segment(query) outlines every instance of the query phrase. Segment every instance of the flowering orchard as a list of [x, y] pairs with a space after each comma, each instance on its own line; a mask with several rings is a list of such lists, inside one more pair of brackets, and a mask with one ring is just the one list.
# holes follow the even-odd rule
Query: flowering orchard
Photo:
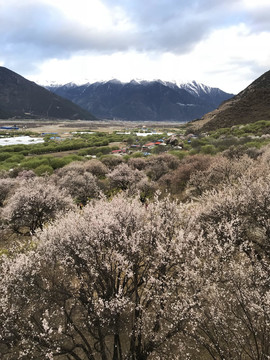
[[[7, 237], [16, 234], [19, 244], [11, 246], [1, 255], [0, 302], [0, 359], [50, 360], [196, 360], [265, 360], [270, 358], [270, 221], [269, 152], [266, 148], [257, 159], [242, 157], [237, 159], [202, 157], [180, 160], [162, 155], [163, 167], [157, 172], [157, 159], [147, 160], [136, 160], [110, 168], [97, 161], [71, 164], [47, 177], [27, 177], [19, 175], [15, 178], [3, 177], [1, 183], [5, 189], [1, 202], [1, 229]], [[178, 202], [178, 185], [184, 202]], [[164, 192], [166, 182], [172, 194]], [[76, 206], [79, 200], [83, 206]]]
[[86, 206], [82, 212], [72, 212], [37, 234], [34, 240], [38, 248], [26, 254], [21, 254], [14, 259], [7, 259], [3, 264], [3, 275], [2, 284], [4, 293], [2, 318], [4, 326], [3, 331], [11, 348], [18, 346], [18, 356], [23, 358], [54, 357], [62, 355], [79, 359], [146, 359], [153, 353], [162, 353], [170, 351], [170, 347], [176, 344], [177, 334], [183, 332], [189, 322], [198, 304], [192, 290], [194, 274], [190, 271], [194, 261], [190, 247], [194, 241], [193, 237], [185, 234], [181, 227], [181, 218], [179, 210], [173, 202], [156, 200], [146, 209], [139, 200], [131, 200], [120, 194], [110, 202], [102, 199]]

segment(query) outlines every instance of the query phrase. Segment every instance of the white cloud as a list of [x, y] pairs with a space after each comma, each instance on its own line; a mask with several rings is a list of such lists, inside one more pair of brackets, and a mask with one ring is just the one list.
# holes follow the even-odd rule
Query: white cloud
[[118, 78], [124, 82], [133, 78], [173, 80], [197, 80], [211, 86], [215, 86], [229, 92], [237, 92], [241, 90], [270, 66], [270, 51], [266, 45], [270, 41], [269, 0], [228, 0], [224, 2], [213, 0], [191, 0], [187, 2], [176, 0], [157, 0], [153, 1], [135, 0], [45, 0], [0, 0], [0, 64], [42, 84], [48, 79], [63, 83], [71, 81], [95, 80]]
[[248, 28], [243, 24], [240, 25], [214, 31], [210, 37], [205, 41], [197, 45], [191, 56], [199, 59], [197, 65], [200, 67], [198, 75], [201, 81], [208, 81], [208, 85], [218, 86], [227, 91], [232, 91], [236, 93], [242, 90], [252, 81], [268, 69], [270, 61], [270, 49], [265, 47], [265, 44], [269, 43], [270, 39], [270, 33], [250, 34]]
[[61, 60], [53, 59], [40, 66], [40, 73], [38, 77], [31, 77], [43, 84], [47, 80], [54, 80], [60, 83], [65, 83], [72, 81], [83, 83], [88, 81], [93, 82], [98, 80], [116, 78], [122, 81], [128, 81], [134, 78], [147, 79], [157, 79], [182, 81], [195, 80], [214, 87], [218, 87], [225, 91], [237, 93], [243, 89], [258, 76], [268, 69], [270, 61], [270, 49], [265, 49], [265, 44], [270, 42], [270, 33], [250, 34], [248, 29], [244, 24], [214, 31], [209, 38], [201, 42], [188, 54], [180, 55], [169, 53], [158, 54], [153, 52], [141, 53], [135, 51], [125, 52], [118, 52], [111, 55], [77, 55], [68, 60]]
[[243, 0], [243, 5], [247, 7], [248, 8], [255, 9], [259, 9], [257, 8], [262, 7], [264, 8], [268, 6], [269, 6], [269, 0], [255, 0], [257, 1], [251, 0]]
[[78, 23], [86, 28], [91, 29], [96, 29], [97, 31], [112, 30], [128, 30], [131, 26], [125, 13], [120, 7], [114, 9], [116, 10], [112, 13], [109, 8], [104, 5], [101, 0], [75, 0], [46, 0], [46, 4], [48, 4], [57, 9], [68, 19], [72, 22]]

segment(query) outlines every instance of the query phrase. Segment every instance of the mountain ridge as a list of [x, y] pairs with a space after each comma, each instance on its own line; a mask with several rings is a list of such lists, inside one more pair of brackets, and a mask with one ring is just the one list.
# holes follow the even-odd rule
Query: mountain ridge
[[9, 118], [31, 118], [38, 119], [42, 118], [71, 119], [75, 120], [79, 119], [88, 120], [93, 120], [96, 118], [91, 114], [70, 101], [59, 96], [36, 84], [35, 82], [28, 80], [22, 76], [5, 67], [0, 67], [0, 118], [6, 119]]
[[193, 125], [195, 128], [199, 128], [203, 131], [209, 131], [224, 127], [232, 127], [230, 126], [252, 123], [261, 120], [270, 120], [270, 71], [267, 71], [249, 85], [243, 90], [233, 97], [224, 102], [215, 110], [206, 114], [197, 122], [195, 121]]
[[212, 88], [208, 86], [195, 82], [179, 84], [172, 82], [160, 80], [154, 80], [150, 81], [133, 79], [129, 82], [122, 82], [116, 79], [111, 80], [77, 85], [74, 83], [69, 83], [62, 85], [46, 86], [46, 88], [55, 93], [72, 101], [100, 118], [127, 120], [145, 120], [164, 121], [169, 120], [186, 122], [202, 116], [204, 114], [214, 109], [223, 101], [233, 96], [233, 94], [228, 94], [217, 88]]

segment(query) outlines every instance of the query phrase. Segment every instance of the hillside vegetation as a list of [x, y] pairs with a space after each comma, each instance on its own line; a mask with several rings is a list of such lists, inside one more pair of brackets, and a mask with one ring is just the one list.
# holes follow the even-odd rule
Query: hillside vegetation
[[[44, 143], [25, 145], [20, 144], [0, 147], [0, 170], [11, 171], [16, 174], [23, 170], [33, 170], [38, 176], [47, 173], [51, 174], [55, 170], [64, 166], [73, 161], [84, 161], [88, 158], [94, 157], [106, 162], [106, 155], [111, 159], [113, 150], [123, 149], [122, 156], [118, 157], [118, 162], [128, 162], [130, 158], [143, 158], [147, 162], [147, 155], [170, 154], [180, 159], [197, 154], [210, 155], [221, 154], [225, 151], [227, 157], [248, 154], [252, 157], [256, 157], [261, 153], [260, 149], [270, 142], [270, 121], [262, 121], [250, 124], [234, 126], [230, 128], [224, 128], [206, 133], [191, 133], [190, 123], [178, 130], [163, 129], [157, 133], [143, 137], [137, 136], [139, 129], [134, 129], [130, 132], [104, 132], [79, 131], [64, 137], [60, 137], [56, 134], [45, 133], [43, 134], [26, 131], [2, 131], [2, 137], [15, 137], [24, 135], [33, 136], [40, 136], [44, 139]], [[154, 145], [155, 142], [163, 142], [163, 146]], [[171, 131], [175, 132], [173, 136], [166, 135]], [[150, 147], [143, 146], [150, 143]]]
[[136, 135], [137, 129], [128, 133], [76, 133], [69, 139], [58, 141], [46, 135], [44, 144], [5, 146], [0, 148], [1, 169], [0, 178], [0, 269], [0, 353], [3, 360], [23, 359], [96, 360], [194, 360], [257, 360], [270, 358], [270, 295], [269, 290], [270, 268], [269, 227], [270, 199], [270, 121], [259, 121], [254, 123], [219, 129], [208, 133], [191, 134], [189, 124], [171, 135], [169, 128], [161, 134], [152, 134], [142, 139]]
[[247, 124], [252, 122], [256, 122], [261, 119], [266, 120], [270, 120], [270, 110], [269, 106], [270, 98], [270, 70], [258, 78], [245, 89], [235, 96], [224, 102], [215, 110], [204, 115], [201, 120], [194, 122], [194, 128], [198, 128], [202, 131], [210, 131], [225, 127], [230, 127], [234, 125]]

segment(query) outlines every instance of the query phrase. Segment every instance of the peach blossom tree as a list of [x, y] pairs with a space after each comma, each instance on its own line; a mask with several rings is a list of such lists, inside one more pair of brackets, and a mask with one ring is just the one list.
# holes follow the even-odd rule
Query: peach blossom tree
[[55, 182], [59, 187], [59, 188], [67, 191], [73, 199], [75, 199], [77, 203], [81, 203], [85, 205], [89, 199], [96, 198], [99, 194], [99, 188], [97, 184], [97, 180], [95, 176], [90, 173], [85, 171], [81, 173], [75, 170], [71, 170], [67, 172], [66, 171], [65, 175], [56, 179]]
[[126, 164], [122, 163], [114, 168], [107, 176], [109, 178], [112, 189], [113, 188], [122, 190], [126, 190], [133, 186], [134, 187], [141, 180], [146, 176], [143, 172], [136, 169], [133, 169]]
[[14, 358], [23, 359], [77, 359], [106, 360], [162, 358], [173, 359], [172, 347], [178, 347], [178, 336], [186, 330], [198, 304], [195, 294], [198, 289], [197, 278], [194, 272], [190, 270], [194, 261], [194, 238], [181, 230], [181, 213], [176, 204], [166, 199], [162, 201], [156, 200], [146, 209], [139, 200], [128, 198], [123, 194], [110, 201], [103, 199], [89, 203], [81, 212], [71, 212], [35, 236], [36, 249], [13, 258], [6, 257], [2, 262], [1, 297], [1, 320], [0, 341], [5, 344], [3, 353]]
[[26, 181], [26, 180], [20, 182], [14, 193], [9, 199], [6, 205], [3, 209], [2, 214], [3, 219], [17, 232], [19, 232], [23, 229], [27, 229], [30, 233], [34, 233], [38, 228], [42, 229], [44, 225], [57, 217], [57, 215], [69, 210], [73, 208], [74, 206], [72, 198], [64, 191], [60, 190], [57, 186], [51, 184], [47, 178], [37, 178], [37, 177]]

